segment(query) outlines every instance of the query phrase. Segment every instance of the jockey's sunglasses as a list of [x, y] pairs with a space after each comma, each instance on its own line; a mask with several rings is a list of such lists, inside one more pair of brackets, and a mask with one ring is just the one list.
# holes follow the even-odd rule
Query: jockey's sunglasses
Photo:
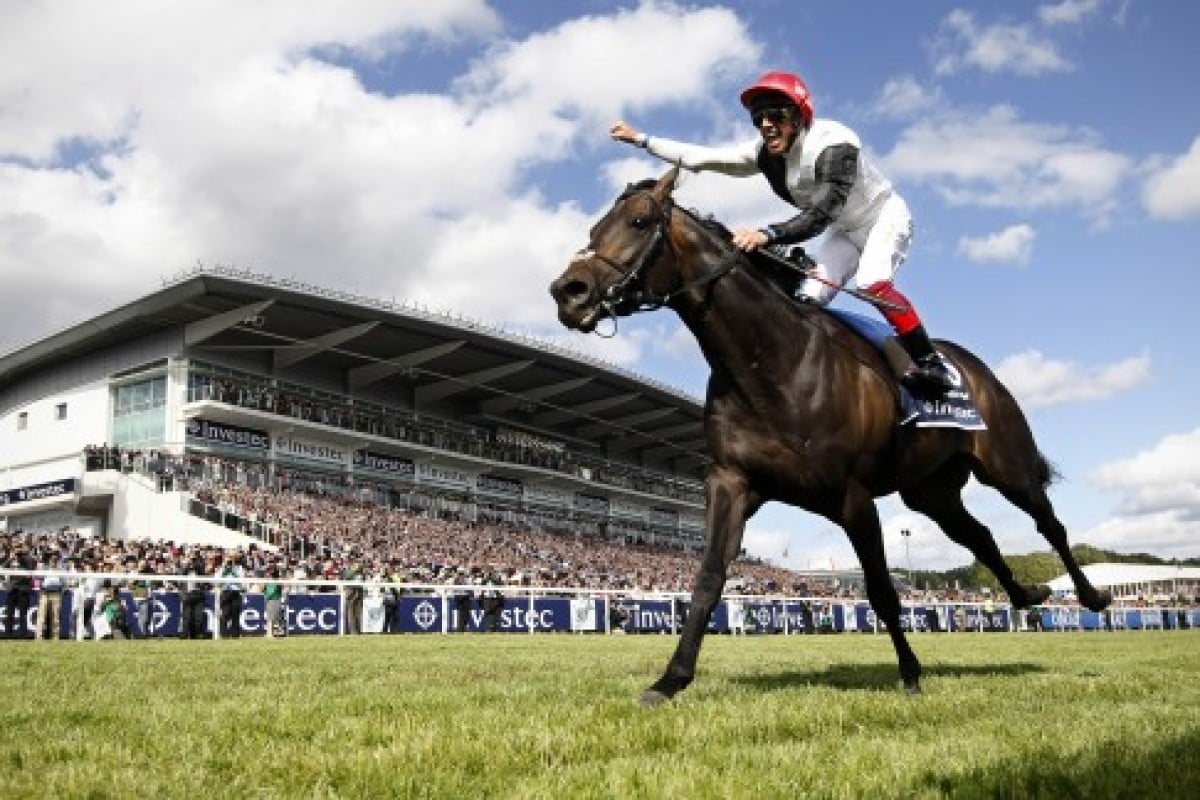
[[751, 118], [753, 123], [756, 128], [761, 126], [764, 120], [768, 121], [775, 125], [789, 123], [794, 121], [793, 113], [791, 108], [786, 106], [773, 106], [756, 109], [751, 112]]

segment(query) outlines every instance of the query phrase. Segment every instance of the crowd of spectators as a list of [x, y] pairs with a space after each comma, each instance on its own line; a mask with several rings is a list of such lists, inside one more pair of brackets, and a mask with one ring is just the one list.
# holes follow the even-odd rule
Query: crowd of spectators
[[[301, 579], [337, 579], [353, 569], [373, 578], [409, 584], [469, 583], [485, 574], [498, 573], [507, 585], [548, 589], [604, 589], [667, 592], [690, 591], [698, 555], [651, 545], [626, 544], [608, 539], [537, 532], [493, 524], [417, 516], [404, 511], [304, 495], [292, 495], [242, 488], [235, 490], [239, 500], [301, 532], [291, 549], [278, 550], [253, 543], [237, 551], [221, 547], [172, 543], [171, 539], [113, 540], [83, 536], [71, 529], [9, 533], [0, 536], [0, 563], [7, 564], [18, 548], [26, 549], [42, 568], [168, 575], [182, 574], [199, 556], [214, 569], [238, 551], [248, 572], [261, 577], [272, 567], [278, 567], [286, 577]], [[794, 572], [754, 560], [741, 559], [732, 568], [733, 581], [746, 593], [793, 593], [801, 587]]]

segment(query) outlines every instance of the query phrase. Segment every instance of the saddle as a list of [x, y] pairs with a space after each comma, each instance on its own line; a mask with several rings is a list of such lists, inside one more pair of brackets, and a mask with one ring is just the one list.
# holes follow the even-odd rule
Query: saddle
[[[911, 357], [899, 342], [890, 326], [876, 319], [839, 309], [824, 307], [823, 311], [843, 323], [849, 330], [867, 341], [879, 351], [889, 366], [896, 382], [901, 424], [913, 424], [917, 427], [950, 427], [968, 430], [982, 430], [986, 427], [961, 378], [961, 372], [951, 357], [942, 351], [938, 352], [955, 382], [954, 388], [944, 391], [928, 388], [915, 390], [900, 381], [912, 364]], [[785, 246], [776, 245], [760, 249], [751, 254], [752, 262], [783, 291], [793, 298], [801, 282], [815, 264], [801, 245]], [[842, 292], [876, 304], [879, 299], [865, 295], [853, 287], [842, 287]]]
[[960, 370], [949, 353], [939, 350], [939, 354], [953, 379], [954, 387], [943, 392], [929, 389], [916, 392], [900, 381], [911, 363], [910, 357], [897, 340], [890, 326], [872, 318], [840, 309], [825, 307], [824, 311], [843, 323], [853, 332], [871, 343], [884, 357], [896, 378], [901, 412], [901, 425], [913, 423], [916, 427], [950, 427], [965, 430], [985, 430], [986, 426], [962, 379]]

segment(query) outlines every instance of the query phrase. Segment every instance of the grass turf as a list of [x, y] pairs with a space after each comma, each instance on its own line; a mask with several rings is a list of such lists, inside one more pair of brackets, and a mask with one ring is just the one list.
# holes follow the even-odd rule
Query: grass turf
[[925, 665], [924, 695], [910, 698], [899, 691], [893, 650], [886, 636], [708, 637], [695, 684], [663, 708], [642, 710], [635, 698], [661, 671], [676, 641], [670, 636], [478, 635], [75, 643], [0, 643], [0, 797], [201, 797], [640, 798], [953, 797], [1157, 798], [1200, 797], [1200, 633], [1180, 632], [913, 635], [910, 639]]

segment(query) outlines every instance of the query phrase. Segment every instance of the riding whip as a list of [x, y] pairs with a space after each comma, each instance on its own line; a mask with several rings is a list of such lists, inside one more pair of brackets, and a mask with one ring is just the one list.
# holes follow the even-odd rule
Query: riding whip
[[[820, 276], [815, 274], [811, 268], [802, 265], [768, 247], [755, 250], [777, 266], [796, 272], [807, 278], [850, 295], [860, 300], [884, 309], [900, 312], [908, 311], [908, 307], [870, 294], [856, 288], [841, 286]], [[802, 261], [807, 265], [816, 265], [806, 253], [802, 253]]]

